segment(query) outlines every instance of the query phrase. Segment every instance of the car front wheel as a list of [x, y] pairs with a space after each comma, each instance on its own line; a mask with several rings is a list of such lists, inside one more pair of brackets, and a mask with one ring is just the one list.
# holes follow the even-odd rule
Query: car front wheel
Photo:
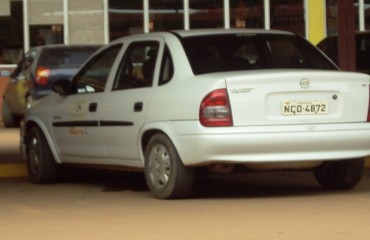
[[37, 183], [49, 183], [55, 181], [57, 177], [59, 165], [55, 161], [48, 144], [43, 134], [39, 128], [34, 127], [29, 130], [27, 138], [27, 142], [26, 157], [29, 176], [30, 181]]
[[351, 160], [332, 161], [334, 162], [329, 161], [324, 163], [314, 170], [314, 174], [317, 180], [323, 188], [327, 189], [336, 190], [341, 190], [350, 189], [356, 186], [360, 181], [363, 175], [364, 169], [364, 159], [349, 159]]
[[154, 135], [150, 140], [145, 152], [145, 176], [148, 187], [154, 196], [160, 199], [171, 199], [187, 197], [190, 193], [192, 188], [194, 177], [194, 170], [184, 166], [171, 140], [166, 135], [158, 133]]

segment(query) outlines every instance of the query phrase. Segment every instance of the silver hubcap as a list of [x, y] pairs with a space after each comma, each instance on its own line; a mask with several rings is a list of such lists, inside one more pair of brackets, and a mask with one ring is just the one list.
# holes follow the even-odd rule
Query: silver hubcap
[[162, 188], [166, 186], [169, 180], [170, 176], [171, 167], [170, 158], [169, 154], [166, 148], [161, 144], [156, 144], [152, 149], [150, 153], [149, 160], [149, 173], [150, 179], [153, 184], [156, 188]]
[[29, 150], [29, 158], [30, 170], [33, 172], [31, 173], [36, 173], [38, 169], [39, 165], [39, 153], [38, 142], [37, 138], [33, 137], [30, 141]]

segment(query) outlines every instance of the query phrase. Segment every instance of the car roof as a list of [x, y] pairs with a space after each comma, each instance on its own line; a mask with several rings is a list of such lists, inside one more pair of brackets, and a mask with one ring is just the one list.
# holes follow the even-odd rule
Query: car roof
[[210, 35], [231, 34], [236, 34], [240, 33], [249, 34], [267, 34], [265, 33], [274, 34], [282, 34], [293, 35], [293, 33], [285, 31], [279, 30], [275, 30], [255, 29], [248, 29], [235, 28], [231, 29], [204, 29], [184, 30], [178, 30], [170, 31], [182, 37], [202, 36], [206, 35]]
[[294, 33], [289, 32], [281, 30], [275, 30], [255, 29], [237, 29], [203, 29], [181, 30], [173, 30], [169, 31], [144, 33], [130, 35], [126, 36], [114, 40], [109, 44], [113, 44], [119, 42], [125, 39], [136, 39], [140, 38], [142, 39], [149, 38], [154, 36], [159, 37], [163, 37], [172, 35], [172, 36], [176, 35], [176, 36], [181, 38], [186, 37], [214, 35], [231, 34], [239, 34], [237, 33], [244, 34], [275, 34], [294, 35]]

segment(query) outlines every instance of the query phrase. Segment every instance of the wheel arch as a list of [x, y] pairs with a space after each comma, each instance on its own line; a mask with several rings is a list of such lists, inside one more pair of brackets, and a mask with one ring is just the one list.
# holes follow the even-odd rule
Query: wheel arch
[[57, 150], [48, 131], [46, 126], [40, 121], [36, 119], [30, 119], [32, 120], [27, 120], [24, 124], [22, 131], [23, 131], [21, 141], [24, 149], [23, 151], [25, 154], [27, 150], [26, 143], [27, 137], [30, 130], [34, 127], [38, 128], [41, 131], [45, 138], [52, 154], [54, 158], [57, 163], [61, 164], [61, 161]]
[[171, 128], [164, 123], [157, 123], [150, 126], [146, 126], [142, 129], [139, 140], [140, 158], [142, 162], [143, 166], [145, 166], [145, 152], [147, 147], [150, 140], [155, 134], [160, 133], [164, 134], [165, 135], [170, 139], [179, 155], [181, 160], [181, 156], [179, 152], [178, 144], [175, 137], [175, 134]]

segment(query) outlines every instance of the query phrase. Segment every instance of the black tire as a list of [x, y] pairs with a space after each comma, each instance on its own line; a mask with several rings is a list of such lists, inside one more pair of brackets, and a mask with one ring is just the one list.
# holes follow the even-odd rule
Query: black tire
[[145, 152], [145, 176], [148, 188], [155, 197], [161, 199], [175, 199], [184, 198], [190, 195], [193, 186], [194, 178], [194, 168], [189, 168], [184, 166], [171, 140], [166, 135], [158, 133], [154, 135], [149, 142]]
[[19, 127], [20, 123], [19, 118], [11, 113], [11, 112], [8, 105], [5, 101], [3, 101], [2, 108], [2, 117], [3, 123], [6, 128], [12, 128]]
[[55, 161], [48, 144], [43, 134], [40, 129], [36, 127], [32, 127], [29, 131], [27, 135], [26, 144], [26, 157], [29, 176], [29, 180], [34, 183], [50, 183], [56, 181], [58, 174], [59, 165]]
[[322, 187], [326, 189], [335, 190], [343, 190], [350, 189], [354, 187], [359, 183], [362, 178], [364, 171], [364, 159], [349, 159], [351, 160], [332, 161], [334, 162], [329, 161], [324, 163], [314, 170], [314, 174], [317, 180]]

